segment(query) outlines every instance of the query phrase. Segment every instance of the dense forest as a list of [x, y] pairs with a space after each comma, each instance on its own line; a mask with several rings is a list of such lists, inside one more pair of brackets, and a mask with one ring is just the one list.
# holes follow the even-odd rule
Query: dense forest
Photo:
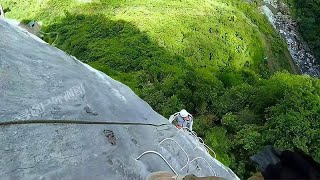
[[289, 4], [290, 5], [290, 9], [297, 21], [299, 26], [299, 30], [304, 39], [307, 43], [316, 57], [319, 63], [320, 61], [320, 38], [319, 34], [320, 30], [320, 1], [318, 0], [286, 0], [285, 2]]
[[[299, 148], [320, 162], [320, 81], [312, 77], [294, 74], [296, 70], [292, 63], [285, 44], [258, 9], [258, 3], [235, 0], [202, 2], [191, 0], [146, 2], [142, 0], [130, 1], [115, 1], [107, 0], [91, 3], [78, 3], [74, 1], [65, 1], [53, 0], [43, 4], [36, 1], [6, 1], [4, 5], [11, 8], [8, 16], [26, 21], [37, 20], [43, 21], [43, 29], [47, 34], [42, 37], [49, 43], [54, 43], [59, 48], [129, 86], [158, 112], [166, 117], [184, 107], [195, 116], [195, 131], [216, 151], [218, 159], [231, 168], [243, 179], [258, 171], [249, 158], [270, 143], [281, 149], [292, 149]], [[33, 10], [23, 9], [24, 3], [33, 4]]]

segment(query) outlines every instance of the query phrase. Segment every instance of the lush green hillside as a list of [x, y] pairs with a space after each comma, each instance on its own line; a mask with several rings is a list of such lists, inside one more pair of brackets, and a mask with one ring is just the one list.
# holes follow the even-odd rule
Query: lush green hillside
[[[152, 1], [135, 0], [127, 1], [122, 0], [117, 1], [103, 0], [92, 3], [80, 3], [74, 0], [46, 0], [42, 1], [32, 0], [25, 1], [17, 0], [5, 0], [4, 5], [12, 9], [6, 16], [21, 19], [31, 19], [42, 20], [44, 24], [48, 25], [64, 17], [66, 12], [91, 15], [96, 13], [103, 14], [111, 20], [123, 20], [131, 23], [137, 27], [140, 31], [144, 32], [156, 43], [170, 52], [184, 57], [189, 64], [195, 67], [205, 67], [211, 70], [217, 70], [221, 67], [230, 66], [234, 67], [239, 70], [245, 66], [249, 66], [255, 71], [261, 73], [266, 73], [270, 71], [263, 65], [266, 63], [272, 73], [277, 70], [286, 69], [291, 72], [293, 71], [290, 65], [290, 57], [287, 52], [285, 45], [279, 38], [267, 21], [258, 11], [254, 4], [247, 3], [236, 0], [221, 1], [217, 0], [205, 1], [186, 0], [174, 1], [166, 1], [162, 0]], [[267, 62], [263, 62], [265, 57], [268, 57]]]
[[191, 0], [168, 1], [160, 0], [149, 1], [137, 0], [126, 1], [114, 0], [86, 3], [59, 0], [43, 1], [33, 1], [9, 0], [3, 4], [11, 9], [7, 16], [21, 19], [35, 19], [43, 21], [45, 26], [42, 30], [52, 33], [43, 38], [50, 43], [54, 42], [60, 48], [118, 80], [128, 85], [157, 111], [166, 117], [184, 107], [196, 116], [195, 129], [217, 152], [217, 158], [234, 170], [242, 177], [248, 177], [255, 169], [249, 158], [267, 144], [273, 144], [282, 149], [300, 148], [320, 162], [319, 139], [320, 125], [319, 121], [320, 113], [320, 80], [304, 76], [275, 71], [286, 70], [294, 73], [294, 67], [290, 65], [290, 58], [285, 45], [265, 18], [257, 9], [256, 4], [245, 1], [233, 0], [220, 1], [216, 0], [201, 1]]

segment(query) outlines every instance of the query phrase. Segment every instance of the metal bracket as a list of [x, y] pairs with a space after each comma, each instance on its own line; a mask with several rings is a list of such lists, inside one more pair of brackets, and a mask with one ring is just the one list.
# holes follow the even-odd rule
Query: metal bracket
[[182, 129], [186, 129], [190, 132], [191, 132], [194, 137], [198, 138], [198, 137], [192, 130], [187, 127], [181, 127], [178, 131], [179, 133]]
[[201, 159], [205, 161], [210, 168], [210, 169], [213, 173], [215, 177], [217, 174], [216, 173], [211, 166], [207, 161], [207, 160], [202, 157], [197, 157], [190, 161], [190, 163], [191, 163], [196, 160], [199, 159]]
[[175, 140], [171, 138], [166, 138], [162, 140], [159, 144], [159, 145], [163, 143], [164, 141], [168, 141], [169, 140], [175, 142], [185, 154], [187, 158], [187, 162], [181, 169], [181, 170], [185, 168], [188, 164], [190, 160], [188, 154], [186, 152], [179, 143]]
[[138, 160], [143, 156], [143, 155], [148, 154], [150, 153], [155, 154], [161, 157], [166, 163], [175, 174], [176, 175], [178, 175], [174, 168], [170, 165], [170, 163], [164, 158], [165, 157], [158, 152], [156, 151], [146, 151], [144, 152], [139, 156], [135, 159]]
[[204, 143], [203, 144], [204, 146], [212, 152], [213, 152], [214, 156], [215, 160], [216, 158], [216, 154], [209, 146]]
[[[196, 134], [187, 127], [183, 127], [178, 130], [179, 133], [182, 129], [186, 129], [191, 132], [194, 137], [199, 140], [200, 144], [204, 145], [207, 152], [208, 152], [209, 154], [208, 149], [212, 152], [213, 152], [214, 156], [214, 158], [216, 158], [216, 154], [209, 146], [205, 144], [202, 138], [197, 136]], [[196, 148], [200, 148], [196, 146], [194, 149], [195, 150]]]

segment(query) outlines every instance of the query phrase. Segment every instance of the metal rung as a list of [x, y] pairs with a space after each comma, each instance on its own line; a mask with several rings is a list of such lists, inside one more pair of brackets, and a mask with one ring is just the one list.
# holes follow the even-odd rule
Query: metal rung
[[[212, 153], [213, 151], [214, 157], [215, 158], [216, 158], [216, 154], [209, 146], [205, 144], [202, 138], [197, 136], [196, 134], [187, 127], [183, 127], [179, 129], [178, 132], [182, 131], [180, 130], [182, 129], [186, 129], [191, 132], [193, 136], [197, 138], [199, 140], [200, 144], [204, 145], [207, 152], [209, 153], [207, 149], [209, 149]], [[199, 148], [197, 146], [193, 149], [196, 150], [194, 149]]]
[[[205, 146], [202, 147], [202, 148], [199, 146], [195, 146], [193, 150], [198, 149], [202, 151], [207, 151], [205, 152], [209, 153]], [[203, 145], [202, 143], [201, 145]], [[204, 149], [203, 150], [203, 148], [204, 148]]]
[[175, 140], [171, 138], [166, 138], [162, 140], [159, 144], [159, 145], [163, 143], [165, 141], [171, 140], [172, 141], [176, 143], [185, 154], [187, 158], [187, 162], [181, 169], [181, 170], [185, 168], [188, 164], [190, 160], [188, 154], [186, 152], [179, 143]]
[[161, 157], [166, 163], [175, 174], [176, 176], [177, 174], [177, 172], [175, 170], [170, 164], [164, 157], [164, 156], [159, 153], [160, 152], [154, 151], [145, 151], [145, 152], [141, 154], [141, 155], [136, 158], [136, 160], [139, 160], [143, 155], [148, 154], [150, 153], [155, 154]]
[[[200, 142], [204, 144], [204, 142], [203, 139], [201, 137], [197, 137], [199, 139], [199, 142]], [[200, 141], [201, 140], [201, 141]]]
[[192, 130], [187, 127], [183, 127], [178, 130], [179, 133], [182, 129], [186, 129], [190, 132], [191, 132], [192, 135], [202, 144], [204, 144], [204, 142], [202, 138], [197, 136], [197, 134], [195, 134]]
[[[215, 160], [216, 159], [216, 155], [215, 151], [212, 150], [209, 146], [204, 143], [201, 143], [204, 147], [207, 153], [209, 153], [208, 148], [214, 155]], [[193, 151], [194, 150], [197, 149], [197, 148], [201, 150], [198, 146], [194, 147]]]
[[216, 172], [215, 172], [211, 166], [207, 161], [207, 160], [202, 157], [197, 157], [195, 158], [189, 162], [191, 163], [196, 160], [199, 159], [201, 159], [205, 161], [210, 168], [211, 170], [214, 174], [214, 176], [217, 176]]
[[190, 132], [191, 132], [194, 137], [198, 138], [198, 137], [192, 130], [187, 127], [181, 127], [178, 131], [179, 133], [182, 129], [186, 129]]
[[214, 153], [214, 158], [216, 158], [216, 154], [209, 146], [204, 143], [203, 144], [204, 146], [212, 152]]

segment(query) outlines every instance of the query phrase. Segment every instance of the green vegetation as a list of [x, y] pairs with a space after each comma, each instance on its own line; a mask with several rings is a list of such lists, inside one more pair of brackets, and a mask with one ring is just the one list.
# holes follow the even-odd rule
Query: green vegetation
[[[217, 153], [217, 158], [231, 168], [243, 179], [257, 170], [249, 160], [250, 156], [258, 152], [265, 145], [272, 144], [281, 149], [290, 149], [299, 148], [320, 162], [320, 141], [318, 137], [320, 130], [320, 81], [311, 77], [291, 74], [288, 72], [295, 72], [295, 67], [291, 65], [286, 47], [265, 18], [258, 11], [255, 3], [236, 0], [218, 1], [220, 0], [198, 1], [192, 0], [168, 1], [158, 0], [151, 3], [142, 0], [122, 1], [101, 0], [90, 3], [82, 3], [71, 0], [66, 1], [58, 0], [37, 1], [5, 0], [5, 6], [10, 7], [11, 11], [7, 16], [22, 19], [35, 19], [43, 21], [45, 32], [56, 32], [43, 37], [48, 43], [54, 42], [61, 49], [116, 79], [128, 85], [157, 111], [166, 117], [182, 108], [186, 109], [196, 116], [195, 129]], [[33, 4], [32, 9], [25, 9], [26, 4]]]
[[[196, 125], [196, 129], [201, 130], [205, 129], [207, 131], [199, 131], [208, 143], [217, 149], [218, 155], [222, 156], [224, 163], [230, 163], [231, 168], [244, 177], [248, 177], [254, 169], [253, 165], [248, 162], [248, 158], [267, 144], [272, 144], [281, 149], [293, 149], [298, 148], [309, 154], [319, 162], [320, 160], [319, 138], [320, 126], [319, 118], [320, 114], [320, 101], [319, 80], [311, 78], [307, 76], [293, 75], [286, 73], [277, 73], [268, 79], [260, 80], [251, 85], [244, 83], [224, 90], [224, 93], [218, 97], [216, 107], [221, 111], [215, 113], [216, 116], [209, 116], [198, 121]], [[222, 125], [217, 128], [214, 124], [217, 120], [221, 120]], [[220, 127], [225, 127], [225, 131]]]
[[289, 4], [291, 8], [290, 9], [294, 16], [296, 17], [298, 24], [300, 32], [304, 39], [312, 50], [318, 61], [319, 63], [320, 61], [320, 38], [319, 34], [320, 30], [320, 1], [318, 0], [285, 0], [285, 2]]

